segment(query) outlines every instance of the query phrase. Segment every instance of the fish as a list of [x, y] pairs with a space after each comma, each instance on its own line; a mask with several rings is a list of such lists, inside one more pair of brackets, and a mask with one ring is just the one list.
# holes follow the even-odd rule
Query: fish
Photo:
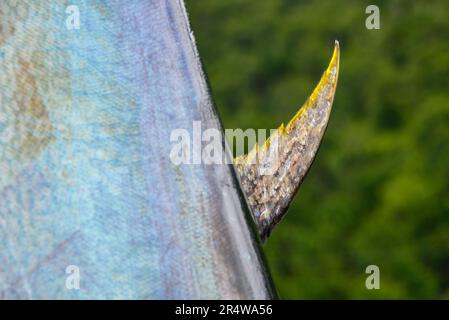
[[[200, 122], [203, 129], [223, 130], [205, 75], [183, 0], [150, 0], [127, 3], [119, 0], [98, 1], [76, 0], [69, 2], [58, 0], [24, 1], [2, 0], [0, 6], [0, 299], [274, 299], [278, 297], [262, 248], [262, 243], [286, 211], [316, 153], [329, 117], [338, 74], [339, 48], [337, 44], [330, 64], [316, 90], [289, 125], [277, 131], [282, 140], [307, 144], [300, 150], [295, 143], [280, 154], [276, 178], [259, 175], [258, 165], [247, 160], [255, 153], [234, 159], [228, 149], [224, 154], [226, 161], [221, 164], [175, 164], [169, 156], [173, 149], [172, 133], [181, 128], [190, 131], [194, 122]], [[262, 201], [260, 197], [271, 184], [281, 190], [270, 195], [271, 201]], [[260, 155], [261, 160], [273, 144], [267, 143]], [[290, 183], [282, 178], [286, 170], [290, 172]], [[220, 143], [226, 148], [225, 137]], [[285, 160], [292, 164], [285, 168]]]

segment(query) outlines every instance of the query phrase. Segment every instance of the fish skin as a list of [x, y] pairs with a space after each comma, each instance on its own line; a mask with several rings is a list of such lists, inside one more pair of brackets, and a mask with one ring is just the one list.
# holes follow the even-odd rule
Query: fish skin
[[[255, 229], [232, 165], [174, 165], [169, 158], [171, 130], [179, 128], [191, 130], [193, 121], [201, 121], [203, 128], [223, 129], [212, 102], [188, 23], [183, 1], [167, 0], [134, 1], [128, 4], [124, 1], [61, 1], [57, 0], [23, 1], [2, 0], [0, 4], [0, 20], [4, 24], [0, 36], [0, 215], [0, 298], [9, 299], [268, 299], [276, 296]], [[81, 23], [79, 31], [65, 29], [66, 8], [69, 4], [79, 6]], [[78, 266], [80, 271], [80, 290], [68, 290], [65, 285], [69, 265]]]

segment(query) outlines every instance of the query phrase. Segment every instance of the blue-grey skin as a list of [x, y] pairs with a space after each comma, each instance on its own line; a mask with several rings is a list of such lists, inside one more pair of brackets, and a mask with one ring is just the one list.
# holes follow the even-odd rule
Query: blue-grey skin
[[[41, 1], [17, 1], [1, 0], [0, 5], [0, 147], [0, 298], [15, 299], [272, 299], [274, 294], [256, 235], [232, 165], [174, 165], [169, 157], [171, 149], [170, 134], [173, 129], [184, 128], [192, 133], [192, 121], [201, 121], [203, 129], [222, 128], [212, 103], [189, 27], [183, 2], [179, 0]], [[80, 12], [80, 29], [66, 29], [67, 5], [76, 5]], [[79, 290], [72, 286], [73, 267], [79, 268]]]

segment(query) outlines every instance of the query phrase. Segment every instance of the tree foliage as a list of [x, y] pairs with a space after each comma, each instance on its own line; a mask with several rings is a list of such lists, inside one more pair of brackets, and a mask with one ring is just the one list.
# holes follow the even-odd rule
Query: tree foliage
[[[449, 2], [445, 0], [424, 2], [399, 0], [370, 2], [350, 0], [296, 1], [262, 0], [186, 0], [192, 25], [217, 105], [226, 128], [275, 128], [282, 122], [287, 122], [311, 92], [328, 63], [335, 38], [341, 43], [341, 69], [333, 113], [319, 154], [286, 217], [268, 240], [265, 249], [281, 298], [449, 298]], [[365, 7], [375, 3], [380, 7], [381, 30], [367, 30], [365, 26]], [[381, 290], [365, 289], [365, 268], [372, 263], [380, 267]]]

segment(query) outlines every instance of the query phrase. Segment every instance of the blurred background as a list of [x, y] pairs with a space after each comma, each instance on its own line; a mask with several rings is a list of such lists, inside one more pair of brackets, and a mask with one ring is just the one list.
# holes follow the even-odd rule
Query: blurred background
[[[186, 0], [192, 26], [217, 106], [225, 128], [277, 128], [281, 122], [288, 122], [312, 91], [329, 62], [335, 38], [341, 43], [341, 71], [330, 122], [318, 155], [287, 216], [274, 231], [264, 247], [268, 262], [281, 298], [287, 299], [314, 298], [449, 298], [449, 1], [390, 1], [330, 0], [310, 1], [288, 0]], [[372, 263], [380, 268], [380, 290], [367, 290], [365, 286], [365, 268]], [[380, 30], [369, 30], [365, 28], [366, 6], [374, 4], [380, 8]]]

